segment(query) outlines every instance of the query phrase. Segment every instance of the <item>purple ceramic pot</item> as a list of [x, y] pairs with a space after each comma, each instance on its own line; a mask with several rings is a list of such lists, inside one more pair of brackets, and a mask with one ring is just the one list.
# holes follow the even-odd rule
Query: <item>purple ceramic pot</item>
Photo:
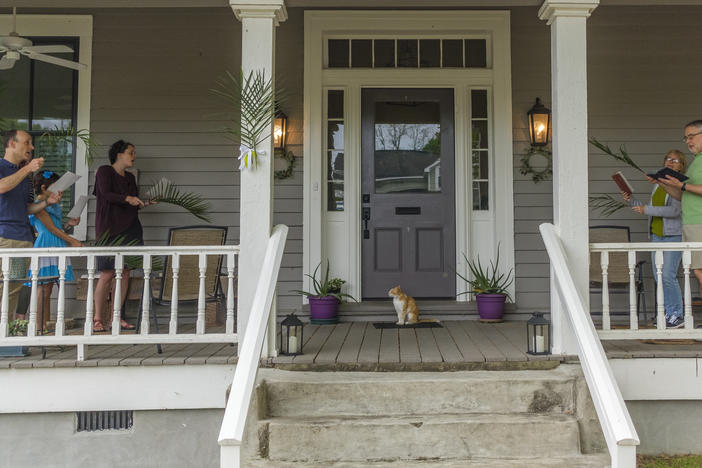
[[338, 320], [337, 313], [339, 302], [337, 298], [333, 296], [327, 296], [321, 297], [309, 296], [310, 310], [310, 320], [312, 324], [324, 324], [337, 323]]
[[502, 294], [476, 294], [476, 299], [479, 315], [481, 320], [492, 321], [500, 321], [503, 319], [506, 296]]

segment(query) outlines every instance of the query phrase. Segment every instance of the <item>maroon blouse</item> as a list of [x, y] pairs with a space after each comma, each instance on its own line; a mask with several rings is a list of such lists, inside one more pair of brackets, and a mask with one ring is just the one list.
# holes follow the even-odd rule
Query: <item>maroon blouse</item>
[[93, 193], [96, 197], [96, 237], [100, 238], [106, 231], [111, 236], [122, 233], [135, 223], [139, 223], [138, 214], [138, 207], [131, 205], [124, 200], [128, 196], [138, 196], [138, 188], [134, 175], [127, 171], [124, 176], [119, 175], [110, 164], [99, 167], [96, 173]]

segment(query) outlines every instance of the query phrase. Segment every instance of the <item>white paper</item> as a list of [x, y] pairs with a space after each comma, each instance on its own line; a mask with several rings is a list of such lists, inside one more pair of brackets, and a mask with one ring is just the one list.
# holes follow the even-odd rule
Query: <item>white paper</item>
[[78, 199], [73, 207], [67, 215], [67, 219], [72, 219], [80, 217], [88, 201], [88, 197], [82, 194]]
[[58, 192], [62, 192], [71, 187], [81, 177], [69, 171], [68, 171], [57, 181], [48, 187], [48, 191], [55, 193]]

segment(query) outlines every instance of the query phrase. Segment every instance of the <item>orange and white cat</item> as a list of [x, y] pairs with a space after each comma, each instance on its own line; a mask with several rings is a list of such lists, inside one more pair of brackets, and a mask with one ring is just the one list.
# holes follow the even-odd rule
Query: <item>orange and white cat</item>
[[419, 320], [419, 310], [415, 300], [402, 291], [400, 285], [388, 290], [388, 296], [393, 297], [393, 304], [398, 318], [397, 325], [414, 324], [424, 322], [437, 322], [433, 319], [429, 319]]

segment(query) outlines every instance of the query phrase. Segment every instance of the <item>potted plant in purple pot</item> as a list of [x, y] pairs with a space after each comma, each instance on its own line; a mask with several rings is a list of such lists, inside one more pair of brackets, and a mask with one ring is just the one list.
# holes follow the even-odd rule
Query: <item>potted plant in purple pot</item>
[[329, 278], [329, 262], [328, 260], [326, 270], [322, 272], [318, 281], [317, 274], [321, 266], [321, 263], [316, 267], [312, 275], [306, 274], [312, 281], [314, 292], [299, 290], [292, 291], [299, 293], [308, 297], [310, 305], [310, 322], [317, 325], [330, 324], [334, 324], [338, 322], [338, 307], [341, 301], [345, 298], [349, 298], [356, 301], [351, 295], [341, 292], [342, 287], [345, 281], [338, 278]]
[[471, 275], [471, 279], [466, 278], [457, 271], [456, 274], [470, 285], [470, 290], [459, 294], [475, 294], [480, 320], [483, 321], [493, 322], [502, 321], [506, 299], [511, 299], [508, 289], [513, 280], [513, 269], [506, 273], [501, 273], [498, 268], [500, 255], [498, 245], [497, 256], [495, 263], [491, 261], [489, 267], [484, 267], [480, 262], [479, 258], [474, 261], [468, 260], [464, 253], [463, 256], [469, 268]]

